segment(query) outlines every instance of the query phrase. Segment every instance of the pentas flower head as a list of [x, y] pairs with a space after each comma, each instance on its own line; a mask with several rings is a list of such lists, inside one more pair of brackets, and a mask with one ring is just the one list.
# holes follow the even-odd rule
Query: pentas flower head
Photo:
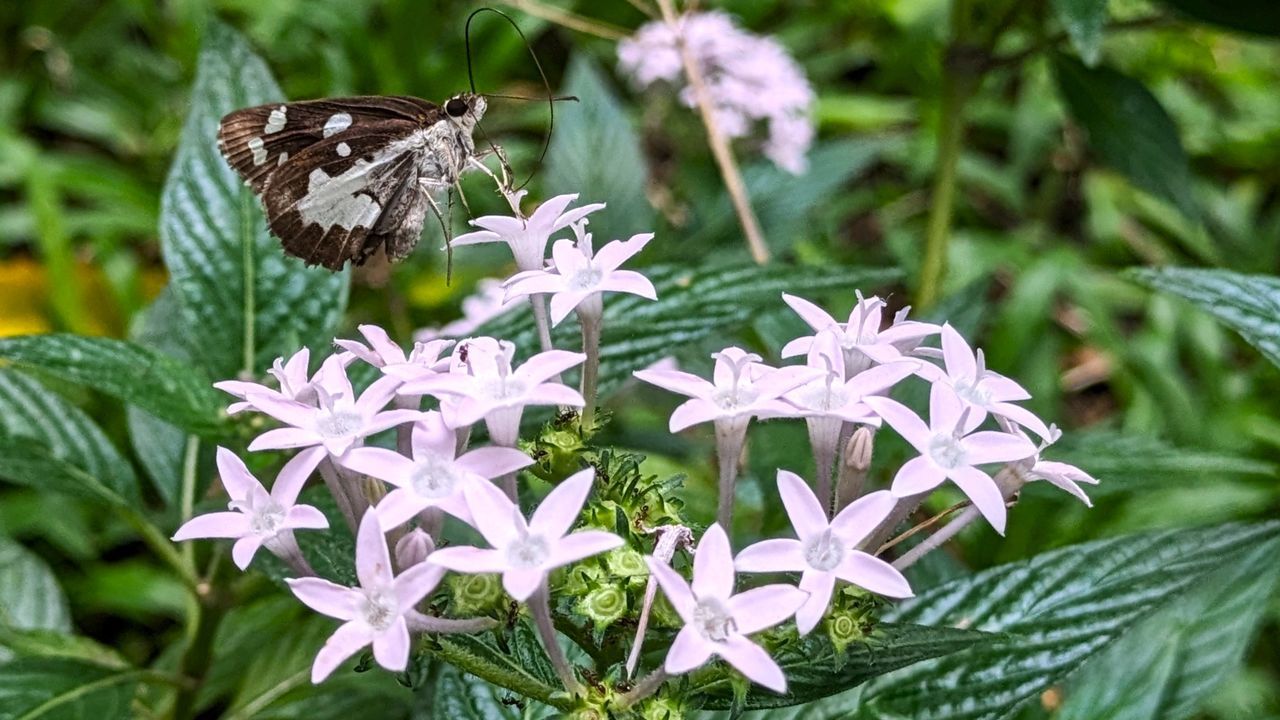
[[343, 661], [371, 644], [376, 661], [384, 668], [398, 672], [406, 669], [410, 651], [410, 637], [405, 615], [435, 589], [444, 573], [441, 567], [428, 563], [414, 565], [395, 577], [385, 538], [373, 513], [369, 512], [362, 519], [357, 533], [355, 560], [360, 587], [350, 588], [319, 578], [287, 579], [290, 589], [304, 603], [315, 611], [345, 621], [326, 642], [315, 658], [311, 676], [313, 684], [321, 682]]
[[589, 204], [568, 211], [568, 206], [577, 199], [578, 194], [565, 194], [547, 200], [527, 218], [503, 216], [485, 216], [472, 220], [471, 224], [483, 229], [456, 237], [452, 241], [452, 246], [459, 246], [498, 242], [507, 244], [511, 250], [519, 271], [528, 271], [541, 269], [545, 257], [546, 247], [552, 236], [589, 214], [606, 206], [601, 203]]
[[583, 362], [585, 354], [554, 350], [535, 354], [519, 367], [513, 367], [514, 345], [489, 339], [470, 339], [459, 343], [453, 358], [451, 372], [405, 383], [399, 390], [404, 394], [428, 394], [442, 397], [441, 411], [445, 422], [451, 428], [465, 427], [484, 419], [495, 444], [514, 447], [524, 407], [531, 405], [557, 405], [581, 407], [585, 404], [580, 393], [560, 383], [549, 381], [564, 371]]
[[794, 614], [806, 602], [807, 594], [793, 586], [782, 584], [766, 585], [734, 595], [735, 576], [733, 559], [727, 535], [718, 524], [713, 524], [704, 534], [695, 551], [692, 582], [687, 582], [667, 564], [652, 557], [646, 557], [651, 573], [685, 624], [674, 639], [664, 662], [665, 671], [673, 675], [688, 672], [701, 666], [714, 656], [719, 656], [749, 679], [779, 693], [786, 692], [786, 680], [783, 672], [764, 649], [745, 637], [781, 623]]
[[902, 380], [916, 373], [922, 363], [914, 360], [904, 359], [873, 367], [847, 377], [845, 370], [845, 358], [834, 333], [822, 331], [808, 352], [807, 365], [815, 371], [813, 378], [786, 393], [784, 399], [796, 407], [800, 415], [806, 417], [831, 418], [846, 422], [859, 422], [879, 426], [879, 420], [862, 400], [867, 396], [884, 393]]
[[532, 459], [514, 448], [493, 446], [473, 449], [458, 456], [456, 432], [446, 426], [440, 413], [433, 410], [413, 426], [411, 458], [383, 448], [365, 447], [351, 449], [340, 461], [346, 467], [396, 486], [377, 504], [376, 513], [384, 531], [401, 525], [426, 508], [436, 507], [470, 524], [474, 524], [463, 490], [468, 483], [484, 483], [532, 464]]
[[937, 325], [906, 320], [910, 308], [905, 308], [896, 315], [889, 327], [881, 329], [884, 301], [877, 297], [864, 298], [857, 292], [858, 301], [851, 312], [846, 323], [841, 323], [820, 307], [809, 301], [793, 295], [783, 294], [784, 301], [815, 331], [815, 335], [798, 338], [783, 346], [782, 357], [791, 357], [808, 353], [820, 332], [827, 331], [833, 334], [845, 355], [846, 374], [855, 374], [876, 364], [895, 361], [918, 346], [923, 339], [941, 331]]
[[693, 425], [709, 421], [746, 421], [752, 417], [766, 418], [791, 416], [797, 412], [794, 406], [779, 398], [814, 376], [814, 372], [804, 367], [773, 368], [763, 364], [760, 356], [736, 347], [730, 347], [711, 356], [716, 360], [712, 381], [679, 370], [644, 370], [633, 373], [637, 378], [670, 391], [691, 397], [672, 413], [669, 422], [670, 432], [677, 432]]
[[294, 456], [280, 471], [270, 492], [251, 474], [243, 461], [228, 449], [219, 446], [215, 455], [219, 477], [229, 497], [229, 512], [215, 512], [194, 517], [181, 526], [173, 536], [175, 541], [203, 538], [221, 538], [236, 539], [231, 556], [240, 570], [247, 568], [259, 548], [264, 546], [279, 556], [296, 552], [292, 531], [296, 529], [326, 529], [329, 523], [316, 507], [295, 504], [304, 484], [325, 454], [321, 448], [306, 449]]
[[604, 531], [586, 530], [570, 533], [588, 495], [594, 478], [594, 469], [586, 469], [567, 478], [548, 494], [527, 522], [517, 506], [493, 484], [485, 482], [466, 484], [464, 491], [476, 528], [492, 548], [455, 546], [439, 550], [430, 556], [429, 562], [460, 573], [502, 573], [504, 587], [514, 600], [524, 601], [543, 585], [549, 571], [622, 546], [625, 542], [617, 536]]
[[516, 298], [508, 299], [502, 286], [504, 281], [496, 278], [483, 278], [476, 282], [476, 291], [462, 300], [461, 307], [463, 317], [438, 328], [423, 328], [415, 333], [415, 341], [424, 342], [441, 338], [461, 338], [472, 334], [485, 323], [503, 315], [520, 303]]
[[944, 370], [932, 365], [925, 365], [922, 375], [931, 381], [945, 383], [953, 389], [966, 408], [971, 409], [974, 422], [980, 423], [989, 413], [1027, 428], [1045, 440], [1049, 440], [1051, 433], [1047, 425], [1030, 411], [1012, 403], [1032, 398], [1030, 394], [1014, 380], [987, 369], [982, 350], [974, 351], [965, 339], [948, 323], [941, 328], [941, 341]]
[[891, 490], [895, 496], [904, 497], [929, 491], [948, 479], [954, 482], [967, 496], [997, 532], [1004, 534], [1006, 511], [1003, 495], [991, 476], [976, 466], [984, 464], [1022, 460], [1036, 455], [1036, 447], [1024, 437], [1004, 432], [974, 431], [977, 426], [971, 410], [966, 409], [951, 387], [943, 383], [935, 383], [931, 387], [929, 420], [928, 424], [907, 407], [888, 398], [871, 397], [864, 400], [921, 454], [905, 463], [896, 474]]
[[575, 309], [589, 317], [599, 318], [603, 311], [602, 292], [624, 292], [655, 300], [656, 290], [648, 278], [638, 272], [618, 269], [623, 263], [642, 250], [653, 237], [652, 233], [636, 234], [626, 241], [613, 241], [593, 253], [591, 234], [586, 232], [584, 220], [572, 225], [578, 241], [557, 240], [552, 249], [554, 269], [520, 272], [505, 283], [508, 298], [539, 293], [551, 294], [550, 312], [553, 325], [559, 323]]
[[408, 355], [397, 343], [392, 341], [386, 331], [379, 326], [366, 324], [357, 327], [368, 344], [351, 340], [335, 339], [334, 343], [358, 358], [390, 375], [397, 375], [396, 371], [403, 369], [438, 371], [447, 367], [447, 361], [441, 361], [440, 354], [453, 343], [449, 340], [439, 339], [416, 343]]
[[813, 492], [798, 475], [779, 469], [777, 477], [778, 490], [798, 539], [771, 539], [754, 544], [740, 552], [733, 563], [739, 572], [801, 572], [802, 576], [799, 588], [808, 593], [808, 598], [796, 613], [797, 628], [802, 635], [811, 631], [826, 613], [837, 580], [842, 580], [872, 592], [894, 598], [905, 598], [913, 595], [907, 579], [889, 563], [854, 548], [885, 520], [897, 501], [889, 491], [874, 492], [860, 498], [846, 507], [829, 522], [821, 504]]
[[231, 380], [214, 383], [214, 387], [242, 400], [231, 405], [226, 409], [229, 415], [256, 408], [247, 398], [251, 394], [301, 402], [305, 404], [314, 404], [316, 400], [315, 386], [333, 374], [333, 369], [324, 366], [346, 366], [355, 358], [350, 353], [343, 353], [330, 356], [314, 377], [309, 377], [309, 349], [304, 347], [287, 359], [277, 357], [268, 373], [277, 380], [278, 389], [254, 382]]
[[[1065, 491], [1078, 499], [1091, 508], [1093, 503], [1079, 484], [1097, 485], [1100, 481], [1078, 467], [1063, 462], [1042, 460], [1040, 456], [1044, 450], [1060, 438], [1061, 432], [1056, 426], [1050, 425], [1048, 438], [1041, 443], [1029, 469], [1023, 472], [1028, 481], [1045, 481]], [[1015, 427], [1013, 433], [1023, 437], [1027, 436]]]
[[314, 406], [265, 394], [249, 393], [248, 400], [255, 408], [290, 426], [266, 431], [249, 444], [250, 451], [299, 447], [322, 446], [333, 456], [340, 456], [353, 446], [362, 443], [365, 437], [401, 424], [419, 419], [423, 413], [415, 410], [383, 410], [394, 396], [402, 381], [393, 377], [383, 377], [373, 383], [357, 399], [344, 367], [327, 363], [321, 372], [327, 372], [324, 379], [315, 385], [318, 404]]

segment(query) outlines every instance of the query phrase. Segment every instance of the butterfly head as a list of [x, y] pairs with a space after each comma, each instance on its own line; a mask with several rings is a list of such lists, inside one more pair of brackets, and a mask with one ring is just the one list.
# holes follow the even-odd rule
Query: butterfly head
[[482, 118], [487, 108], [487, 102], [482, 95], [470, 93], [463, 93], [453, 97], [444, 104], [445, 115], [453, 122], [467, 129], [474, 127]]

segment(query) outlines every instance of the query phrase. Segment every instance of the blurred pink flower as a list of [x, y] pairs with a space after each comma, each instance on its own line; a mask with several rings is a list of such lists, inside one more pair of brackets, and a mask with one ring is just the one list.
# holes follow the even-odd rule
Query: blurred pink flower
[[483, 278], [476, 282], [476, 291], [462, 300], [461, 307], [463, 317], [438, 328], [423, 328], [415, 333], [415, 341], [424, 342], [440, 338], [457, 338], [469, 336], [487, 322], [503, 315], [510, 310], [520, 304], [518, 299], [506, 299], [502, 280], [495, 278]]
[[[1097, 485], [1100, 481], [1078, 467], [1063, 462], [1042, 460], [1039, 455], [1048, 447], [1060, 438], [1061, 432], [1057, 427], [1050, 425], [1048, 439], [1041, 443], [1034, 458], [1034, 463], [1024, 474], [1028, 481], [1042, 480], [1048, 482], [1077, 498], [1087, 506], [1092, 508], [1092, 502], [1079, 484]], [[1026, 437], [1022, 431], [1014, 428], [1015, 434]]]
[[316, 611], [345, 622], [330, 637], [314, 659], [311, 678], [313, 683], [320, 683], [342, 662], [371, 643], [377, 664], [391, 671], [403, 671], [407, 666], [410, 650], [410, 635], [405, 616], [413, 612], [413, 608], [435, 589], [444, 573], [443, 568], [427, 562], [407, 568], [398, 576], [393, 575], [391, 560], [385, 538], [373, 513], [366, 513], [357, 531], [355, 561], [360, 587], [351, 589], [320, 578], [287, 579], [290, 589], [305, 604]]
[[240, 569], [246, 569], [261, 546], [284, 559], [302, 558], [292, 533], [294, 529], [328, 529], [327, 519], [320, 511], [310, 505], [297, 505], [296, 500], [305, 482], [325, 455], [321, 448], [312, 448], [298, 453], [281, 469], [270, 492], [251, 474], [242, 460], [227, 448], [219, 447], [215, 455], [219, 477], [230, 499], [228, 512], [216, 512], [192, 517], [174, 533], [173, 540], [178, 541], [201, 538], [235, 538], [231, 556]]
[[440, 354], [451, 345], [452, 341], [441, 339], [431, 340], [424, 342], [415, 342], [413, 349], [407, 355], [399, 345], [392, 341], [384, 329], [375, 325], [366, 324], [357, 327], [369, 345], [353, 340], [335, 339], [334, 343], [370, 365], [382, 369], [384, 373], [399, 377], [399, 371], [422, 369], [429, 371], [439, 371], [447, 368], [447, 361], [441, 361]]
[[412, 458], [382, 448], [366, 447], [351, 449], [340, 461], [345, 467], [386, 482], [396, 487], [379, 502], [375, 510], [384, 532], [401, 525], [426, 508], [436, 507], [470, 524], [474, 524], [462, 490], [467, 484], [488, 481], [532, 464], [533, 460], [522, 452], [510, 447], [482, 447], [457, 455], [457, 434], [446, 426], [439, 412], [431, 411], [412, 428]]
[[254, 408], [253, 404], [246, 400], [249, 394], [255, 394], [312, 404], [316, 402], [315, 385], [332, 374], [332, 369], [326, 370], [324, 366], [347, 366], [355, 357], [345, 352], [327, 357], [322, 367], [313, 377], [309, 377], [309, 349], [304, 347], [286, 361], [282, 358], [277, 358], [268, 373], [277, 379], [278, 389], [254, 382], [231, 380], [216, 382], [213, 386], [241, 400], [229, 406], [226, 412], [233, 414]]
[[759, 124], [764, 125], [767, 137], [763, 146], [764, 154], [779, 167], [796, 175], [806, 172], [806, 154], [814, 136], [810, 110], [816, 97], [801, 67], [775, 39], [743, 31], [725, 12], [693, 12], [681, 16], [675, 29], [661, 20], [642, 25], [632, 37], [622, 40], [618, 46], [620, 69], [641, 89], [663, 80], [680, 89], [679, 98], [688, 107], [696, 107], [695, 95], [687, 85], [676, 39], [678, 31], [704, 78], [719, 128], [730, 137], [745, 137]]
[[864, 399], [876, 412], [921, 454], [905, 463], [899, 470], [893, 482], [892, 491], [898, 498], [928, 492], [949, 479], [961, 489], [997, 532], [1004, 534], [1006, 511], [1003, 495], [991, 476], [976, 467], [983, 464], [1027, 459], [1036, 455], [1036, 447], [1024, 437], [1002, 432], [985, 431], [973, 432], [979, 424], [950, 387], [942, 382], [931, 386], [929, 421], [928, 425], [908, 407], [887, 398], [871, 397]]
[[733, 559], [727, 535], [717, 523], [707, 529], [697, 547], [694, 558], [692, 583], [687, 582], [665, 563], [646, 556], [647, 565], [668, 599], [685, 624], [674, 639], [664, 662], [666, 672], [676, 676], [702, 666], [713, 656], [719, 656], [752, 681], [780, 693], [786, 691], [786, 679], [781, 669], [763, 648], [745, 637], [783, 622], [804, 604], [808, 594], [795, 587], [783, 584], [768, 585], [734, 594], [735, 576]]
[[316, 386], [318, 406], [307, 405], [296, 401], [264, 394], [250, 393], [247, 400], [256, 408], [289, 426], [267, 431], [253, 440], [249, 446], [250, 451], [323, 445], [332, 456], [338, 457], [370, 435], [407, 422], [414, 422], [422, 416], [422, 412], [407, 409], [383, 410], [395, 395], [401, 382], [398, 378], [384, 376], [373, 383], [357, 399], [344, 367], [326, 363], [321, 372], [324, 376]]
[[739, 553], [734, 562], [739, 572], [802, 572], [799, 589], [810, 594], [795, 616], [800, 635], [809, 633], [827, 612], [837, 579], [887, 597], [904, 598], [913, 595], [906, 578], [889, 564], [867, 553], [856, 550], [856, 546], [886, 519], [897, 501], [889, 491], [879, 491], [865, 495], [846, 507], [829, 522], [825, 511], [815, 494], [799, 476], [784, 470], [778, 470], [777, 483], [780, 496], [798, 539], [770, 539], [751, 545]]
[[840, 323], [830, 314], [812, 302], [796, 296], [783, 294], [784, 301], [815, 331], [815, 335], [800, 337], [788, 343], [782, 350], [782, 357], [791, 357], [808, 353], [820, 332], [827, 331], [833, 334], [844, 352], [846, 376], [856, 374], [875, 364], [895, 361], [916, 348], [925, 337], [941, 332], [937, 325], [906, 320], [909, 308], [905, 308], [896, 315], [889, 327], [881, 330], [883, 301], [877, 297], [864, 298], [857, 292], [858, 301], [850, 313], [847, 323]]
[[519, 271], [540, 270], [543, 265], [547, 244], [554, 234], [567, 228], [573, 223], [591, 213], [604, 207], [602, 203], [590, 204], [568, 211], [567, 206], [577, 199], [578, 194], [566, 194], [554, 197], [546, 201], [527, 218], [504, 216], [483, 216], [472, 220], [471, 224], [483, 229], [455, 237], [451, 243], [454, 247], [495, 242], [505, 243], [509, 246]]
[[554, 264], [552, 269], [520, 272], [504, 283], [509, 298], [541, 293], [551, 294], [550, 311], [553, 325], [558, 324], [576, 308], [594, 318], [602, 314], [602, 292], [624, 292], [655, 300], [656, 290], [648, 278], [638, 272], [619, 269], [621, 265], [643, 249], [653, 237], [652, 233], [636, 234], [626, 241], [613, 241], [593, 253], [591, 234], [584, 231], [585, 220], [573, 225], [578, 241], [557, 240], [552, 249]]
[[469, 483], [463, 487], [477, 529], [492, 548], [453, 546], [439, 550], [430, 557], [429, 562], [460, 573], [502, 573], [504, 587], [514, 600], [524, 602], [543, 585], [549, 571], [624, 545], [620, 537], [604, 531], [586, 530], [570, 533], [592, 486], [595, 470], [588, 468], [565, 479], [548, 494], [527, 522], [516, 505], [491, 483]]

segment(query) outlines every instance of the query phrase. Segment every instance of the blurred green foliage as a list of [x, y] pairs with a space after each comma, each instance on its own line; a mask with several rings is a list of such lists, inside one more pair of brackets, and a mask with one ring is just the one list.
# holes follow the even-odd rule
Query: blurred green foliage
[[[905, 274], [892, 299], [899, 306], [918, 290], [941, 132], [951, 122], [961, 129], [941, 302], [932, 311], [960, 325], [985, 349], [990, 367], [1019, 379], [1035, 396], [1034, 409], [1070, 430], [1064, 455], [1111, 465], [1092, 511], [1028, 490], [1003, 543], [986, 529], [965, 535], [950, 566], [917, 569], [943, 577], [1087, 539], [1141, 530], [1274, 516], [1280, 504], [1274, 461], [1280, 448], [1280, 372], [1239, 337], [1181, 298], [1151, 292], [1125, 272], [1135, 266], [1185, 265], [1271, 275], [1280, 271], [1280, 63], [1275, 9], [1262, 2], [1232, 3], [1232, 16], [1198, 1], [967, 0], [736, 0], [719, 4], [749, 28], [776, 35], [805, 67], [817, 92], [818, 141], [806, 176], [787, 177], [740, 145], [744, 175], [774, 253], [803, 265], [901, 267]], [[443, 98], [467, 85], [463, 23], [475, 4], [449, 1], [190, 0], [42, 1], [0, 4], [0, 334], [58, 330], [123, 337], [166, 282], [156, 233], [160, 193], [181, 131], [203, 29], [214, 14], [248, 35], [291, 99], [369, 93]], [[609, 187], [610, 224], [596, 233], [658, 232], [645, 260], [656, 263], [746, 255], [697, 117], [659, 94], [638, 94], [613, 74], [614, 42], [528, 14], [549, 5], [525, 0], [509, 6], [559, 91], [580, 93], [583, 103], [560, 105], [548, 163], [531, 183], [532, 197]], [[150, 661], [181, 633], [182, 587], [145, 557], [122, 518], [90, 512], [68, 498], [7, 488], [0, 495], [0, 529], [34, 548], [63, 580], [76, 626], [136, 662]], [[443, 256], [430, 226], [424, 248], [402, 266], [356, 272], [349, 322], [382, 322], [404, 341], [415, 328], [448, 320], [476, 278], [507, 273], [505, 254], [486, 249], [455, 253], [454, 284], [445, 286]], [[1271, 595], [1249, 666], [1217, 690], [1202, 713], [1223, 720], [1280, 713], [1280, 668], [1274, 640], [1280, 609]], [[690, 488], [708, 487], [711, 473], [708, 436], [665, 436], [665, 415], [641, 403], [619, 403], [610, 434], [628, 438], [660, 465], [688, 470]], [[472, 38], [475, 82], [483, 90], [538, 96], [544, 92], [521, 38], [493, 17], [480, 18]], [[804, 469], [811, 460], [795, 427], [753, 434], [740, 532], [779, 527], [766, 496], [773, 467]], [[519, 170], [532, 169], [548, 121], [544, 103], [500, 102], [486, 118], [486, 132], [504, 143]], [[597, 33], [629, 32], [647, 18], [631, 4], [580, 1], [556, 6], [592, 19]], [[748, 341], [774, 354], [798, 328], [781, 304], [755, 318]], [[121, 410], [75, 389], [61, 388], [125, 448]], [[490, 193], [468, 193], [477, 215], [502, 208]], [[634, 150], [635, 162], [597, 162], [604, 148]], [[853, 300], [851, 289], [826, 298], [837, 312]], [[960, 100], [950, 94], [958, 73], [969, 73]], [[255, 607], [242, 612], [275, 617], [281, 608]], [[701, 370], [702, 352], [682, 358]], [[250, 687], [235, 704], [256, 702]]]

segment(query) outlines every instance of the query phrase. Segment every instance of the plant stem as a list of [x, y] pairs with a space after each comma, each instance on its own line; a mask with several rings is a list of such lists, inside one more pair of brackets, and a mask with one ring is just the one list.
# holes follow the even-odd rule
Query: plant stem
[[551, 338], [545, 298], [544, 294], [534, 294], [529, 297], [536, 324], [541, 351], [546, 352], [554, 349]]
[[745, 442], [747, 420], [715, 420], [715, 428], [717, 439], [717, 455], [719, 470], [718, 500], [717, 521], [726, 533], [732, 534], [732, 520], [736, 495], [735, 491], [738, 466]]
[[219, 573], [216, 568], [209, 581], [201, 584], [193, 599], [190, 618], [191, 626], [190, 639], [179, 662], [178, 674], [191, 680], [189, 684], [180, 687], [176, 694], [171, 716], [175, 720], [184, 720], [197, 717], [196, 703], [200, 689], [212, 664], [214, 652], [214, 642], [218, 628], [227, 610], [226, 603], [218, 588]]
[[326, 457], [318, 466], [321, 475], [350, 529], [354, 535], [357, 531], [359, 520], [363, 513], [363, 507], [358, 517], [348, 484], [336, 465], [331, 458]]
[[540, 637], [554, 668], [566, 691], [571, 695], [584, 695], [584, 689], [577, 680], [568, 660], [559, 644], [558, 638], [550, 612], [548, 592], [545, 583], [526, 601]]
[[256, 207], [256, 202], [251, 193], [244, 189], [239, 192], [243, 273], [243, 304], [242, 309], [243, 319], [243, 354], [242, 369], [246, 375], [252, 375], [255, 369], [256, 349], [256, 269], [254, 252], [256, 235], [253, 231], [253, 214]]
[[981, 517], [981, 513], [975, 507], [969, 506], [953, 520], [904, 554], [892, 563], [893, 567], [900, 570], [907, 568], [924, 556], [953, 537], [970, 524]]
[[187, 588], [194, 592], [199, 584], [193, 565], [188, 564], [184, 556], [175, 547], [173, 542], [163, 534], [143, 515], [131, 506], [121, 506], [119, 510], [122, 519], [133, 528], [143, 542], [162, 560], [174, 570]]
[[607, 40], [617, 41], [628, 37], [624, 31], [601, 21], [575, 14], [557, 7], [544, 4], [535, 0], [502, 0], [505, 4], [523, 11], [530, 15], [563, 27]]
[[935, 168], [935, 174], [916, 304], [921, 310], [931, 308], [940, 296], [946, 271], [946, 258], [954, 207], [957, 168], [964, 126], [962, 112], [966, 100], [956, 78], [948, 73], [944, 78], [938, 132], [938, 152]]
[[684, 41], [680, 24], [672, 0], [656, 0], [664, 20], [671, 29], [680, 53], [685, 72], [707, 134], [709, 144], [741, 225], [750, 253], [757, 264], [766, 264], [771, 258], [757, 219], [751, 206], [746, 187], [726, 137], [719, 128], [715, 118], [712, 100], [699, 66]]
[[887, 517], [858, 546], [859, 550], [871, 552], [883, 545], [886, 540], [892, 535], [895, 529], [915, 511], [927, 496], [929, 491], [918, 494], [899, 498]]
[[664, 668], [660, 667], [654, 670], [635, 684], [631, 690], [621, 695], [616, 702], [615, 707], [620, 710], [626, 710], [655, 693], [668, 678]]
[[[412, 446], [412, 433], [415, 425], [411, 423], [404, 423], [397, 427], [396, 445], [398, 454], [411, 459], [413, 455]], [[393, 406], [397, 409], [421, 410], [421, 396], [414, 396], [396, 395]]]
[[[198, 458], [200, 441], [198, 437], [191, 435], [187, 437], [183, 460], [183, 466], [180, 490], [180, 523], [186, 523], [194, 515], [195, 490]], [[182, 555], [185, 563], [195, 573], [195, 544], [185, 542], [182, 546]]]
[[583, 352], [587, 357], [582, 369], [580, 390], [585, 402], [580, 418], [580, 426], [584, 437], [592, 430], [597, 401], [597, 388], [600, 359], [600, 345], [602, 318], [598, 315], [593, 316], [589, 313], [579, 313], [582, 334]]

